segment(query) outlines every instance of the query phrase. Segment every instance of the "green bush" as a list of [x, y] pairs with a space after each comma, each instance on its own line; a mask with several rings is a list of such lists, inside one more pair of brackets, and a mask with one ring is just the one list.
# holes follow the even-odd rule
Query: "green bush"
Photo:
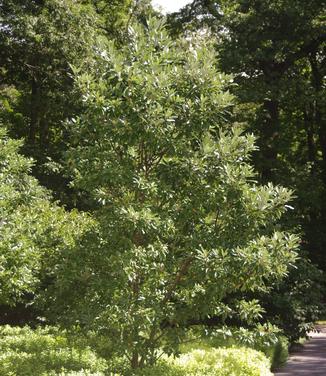
[[186, 343], [181, 345], [179, 349], [181, 353], [186, 353], [192, 350], [197, 349], [243, 347], [250, 348], [264, 353], [271, 363], [272, 369], [276, 368], [285, 363], [288, 357], [288, 348], [289, 344], [287, 339], [278, 328], [270, 324], [266, 324], [264, 325], [259, 325], [255, 328], [250, 329], [240, 328], [226, 328], [214, 329], [208, 333], [205, 332], [205, 328], [197, 328], [197, 330], [190, 333], [190, 336], [197, 339], [192, 341], [190, 340]]
[[270, 363], [263, 353], [248, 348], [240, 347], [234, 348], [206, 349], [199, 349], [193, 350], [175, 359], [169, 358], [161, 362], [157, 365], [141, 371], [138, 375], [145, 376], [234, 376], [272, 376], [270, 369]]
[[271, 365], [272, 370], [282, 365], [287, 361], [289, 353], [288, 349], [289, 347], [288, 339], [284, 336], [279, 336], [276, 342], [268, 345], [257, 346], [257, 350], [259, 350], [263, 352], [268, 358], [271, 362], [272, 367]]
[[65, 332], [53, 327], [40, 328], [33, 330], [28, 327], [21, 328], [6, 326], [0, 327], [0, 376], [53, 376], [57, 375], [66, 376], [75, 376], [79, 375], [88, 376], [102, 376], [107, 369], [107, 365], [105, 361], [97, 356], [89, 347], [79, 347], [70, 341]]

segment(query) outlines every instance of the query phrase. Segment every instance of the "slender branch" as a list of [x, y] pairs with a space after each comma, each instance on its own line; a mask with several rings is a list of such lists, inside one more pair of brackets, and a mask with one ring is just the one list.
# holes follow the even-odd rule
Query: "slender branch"
[[161, 161], [165, 155], [167, 150], [165, 148], [162, 152], [156, 155], [149, 159], [148, 167], [147, 172], [148, 173], [153, 169], [158, 166]]
[[217, 207], [216, 214], [214, 225], [214, 229], [216, 232], [217, 228], [217, 224], [219, 215], [219, 211]]
[[187, 273], [190, 267], [193, 260], [194, 260], [194, 256], [192, 255], [186, 258], [181, 265], [177, 273], [175, 278], [172, 282], [164, 297], [162, 301], [162, 305], [166, 303], [170, 300], [175, 289], [178, 286], [182, 279]]
[[130, 23], [133, 17], [134, 16], [139, 4], [139, 0], [135, 0], [135, 4], [131, 12], [126, 24], [126, 28], [125, 32], [127, 33], [129, 28]]

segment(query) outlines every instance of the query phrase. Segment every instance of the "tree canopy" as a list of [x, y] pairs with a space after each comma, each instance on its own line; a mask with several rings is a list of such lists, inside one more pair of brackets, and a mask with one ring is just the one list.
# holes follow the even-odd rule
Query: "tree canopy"
[[[78, 84], [84, 98], [82, 115], [71, 120], [73, 145], [66, 158], [74, 174], [73, 184], [88, 192], [99, 204], [93, 215], [98, 220], [97, 236], [84, 239], [82, 247], [65, 256], [65, 262], [59, 261], [57, 280], [52, 290], [55, 297], [53, 310], [64, 320], [95, 328], [105, 328], [120, 338], [119, 344], [134, 368], [155, 361], [164, 340], [167, 351], [174, 351], [173, 345], [190, 324], [216, 316], [222, 325], [229, 316], [247, 317], [254, 306], [260, 311], [258, 301], [237, 299], [227, 304], [225, 299], [236, 292], [265, 291], [286, 274], [289, 267], [296, 259], [297, 237], [279, 230], [276, 224], [291, 197], [291, 192], [281, 187], [257, 185], [249, 160], [254, 147], [254, 137], [242, 135], [239, 127], [230, 123], [228, 112], [233, 99], [227, 90], [231, 79], [216, 70], [214, 53], [205, 39], [171, 41], [161, 21], [149, 18], [147, 27], [136, 25], [130, 30], [130, 41], [123, 49], [112, 46], [100, 55], [102, 74], [90, 72], [79, 76]], [[78, 291], [72, 291], [77, 282], [81, 287]]]

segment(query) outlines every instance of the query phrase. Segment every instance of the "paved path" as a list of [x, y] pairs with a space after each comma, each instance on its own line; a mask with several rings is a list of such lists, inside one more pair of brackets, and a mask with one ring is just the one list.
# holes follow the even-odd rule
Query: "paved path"
[[303, 347], [303, 349], [298, 352], [292, 354], [284, 367], [280, 369], [275, 372], [275, 376], [308, 376], [313, 375], [326, 376], [326, 326], [317, 326], [318, 332], [309, 334], [311, 338]]

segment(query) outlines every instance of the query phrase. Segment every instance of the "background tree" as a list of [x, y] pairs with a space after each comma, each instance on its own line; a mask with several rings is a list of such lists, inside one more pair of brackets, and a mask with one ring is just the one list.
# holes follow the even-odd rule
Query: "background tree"
[[24, 137], [26, 141], [23, 150], [25, 154], [34, 158], [36, 163], [32, 171], [42, 184], [53, 190], [55, 196], [71, 206], [74, 200], [67, 197], [67, 181], [63, 171], [59, 171], [62, 154], [67, 148], [66, 141], [69, 130], [65, 129], [63, 122], [78, 111], [80, 104], [80, 98], [72, 95], [73, 82], [71, 65], [78, 66], [87, 62], [91, 63], [93, 54], [99, 44], [104, 43], [109, 38], [113, 39], [124, 30], [132, 3], [127, 1], [112, 4], [96, 1], [51, 0], [39, 1], [1, 0], [0, 5], [0, 66], [1, 84], [7, 93], [9, 89], [16, 92], [15, 97], [6, 95], [6, 106], [2, 108], [2, 116], [12, 137], [19, 138]]
[[10, 139], [5, 134], [4, 130], [0, 127], [0, 190], [1, 194], [0, 215], [0, 294], [1, 323], [14, 320], [8, 317], [9, 307], [19, 306], [15, 316], [18, 321], [23, 321], [25, 317], [19, 317], [18, 312], [26, 307], [26, 302], [31, 303], [40, 286], [46, 282], [44, 276], [49, 274], [45, 260], [59, 250], [65, 249], [72, 245], [87, 223], [86, 217], [73, 212], [69, 214], [55, 204], [51, 203], [49, 195], [30, 174], [32, 165], [31, 160], [27, 159], [18, 153], [18, 149], [23, 144], [19, 141]]
[[325, 14], [323, 2], [318, 0], [301, 1], [289, 0], [277, 1], [225, 0], [219, 1], [195, 0], [179, 13], [170, 16], [170, 27], [172, 34], [200, 28], [205, 28], [214, 34], [218, 41], [216, 47], [219, 53], [221, 71], [234, 74], [237, 85], [232, 88], [240, 102], [237, 113], [239, 122], [246, 122], [249, 130], [254, 132], [258, 137], [259, 151], [255, 153], [254, 161], [263, 181], [271, 181], [293, 187], [298, 197], [295, 203], [297, 214], [294, 220], [302, 229], [304, 239], [303, 246], [309, 253], [309, 257], [325, 270], [325, 232], [326, 216], [324, 200], [325, 184], [325, 152], [324, 147], [325, 115], [325, 86], [322, 78], [325, 74], [325, 25], [323, 21]]

